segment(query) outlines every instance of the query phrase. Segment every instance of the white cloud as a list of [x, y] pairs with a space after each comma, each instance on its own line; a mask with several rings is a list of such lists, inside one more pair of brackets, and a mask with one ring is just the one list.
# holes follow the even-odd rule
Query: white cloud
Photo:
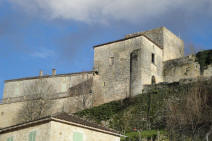
[[113, 20], [122, 20], [130, 22], [147, 21], [153, 18], [157, 18], [169, 12], [174, 9], [183, 9], [187, 12], [194, 14], [199, 11], [201, 6], [207, 6], [210, 10], [212, 4], [211, 0], [8, 0], [13, 4], [20, 7], [28, 12], [28, 13], [37, 12], [41, 15], [51, 19], [56, 19], [58, 18], [67, 19], [89, 23], [100, 23], [104, 22], [107, 23]]

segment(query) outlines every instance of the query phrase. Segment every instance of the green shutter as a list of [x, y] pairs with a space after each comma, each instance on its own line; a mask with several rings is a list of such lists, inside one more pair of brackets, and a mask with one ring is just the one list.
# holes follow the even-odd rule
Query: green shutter
[[36, 141], [36, 131], [32, 131], [34, 132], [30, 132], [29, 137], [29, 141]]
[[73, 141], [83, 141], [83, 134], [78, 132], [74, 132]]
[[36, 141], [36, 131], [34, 131], [33, 134], [33, 141]]
[[32, 141], [32, 132], [30, 132], [29, 137], [29, 141]]
[[13, 137], [9, 137], [8, 139], [7, 137], [7, 141], [13, 141]]

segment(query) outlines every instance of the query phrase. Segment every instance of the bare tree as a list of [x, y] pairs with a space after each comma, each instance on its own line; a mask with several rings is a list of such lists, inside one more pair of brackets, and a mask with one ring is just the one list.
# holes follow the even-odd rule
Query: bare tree
[[175, 132], [179, 134], [183, 134], [189, 136], [194, 140], [200, 138], [201, 138], [201, 134], [205, 134], [205, 138], [208, 139], [208, 136], [211, 134], [212, 130], [211, 126], [212, 124], [212, 114], [211, 95], [211, 91], [207, 88], [205, 88], [203, 83], [202, 82], [198, 82], [188, 90], [185, 94], [181, 95], [183, 97], [175, 97], [168, 100], [167, 105], [168, 109], [167, 118], [167, 124], [169, 128], [170, 129]]
[[50, 110], [52, 106], [52, 103], [50, 99], [49, 100], [49, 96], [55, 93], [55, 89], [54, 88], [47, 80], [43, 79], [38, 79], [40, 80], [36, 80], [25, 88], [24, 90], [24, 94], [28, 96], [30, 98], [24, 104], [18, 115], [18, 117], [20, 121], [21, 122], [33, 120], [46, 116], [50, 113]]
[[186, 46], [185, 45], [185, 50], [187, 55], [194, 55], [198, 52], [204, 49], [203, 48], [203, 47], [195, 45], [196, 44], [191, 43], [189, 44]]
[[194, 44], [191, 43], [188, 47], [191, 54], [193, 54], [193, 55], [197, 53], [197, 49], [194, 45]]
[[84, 81], [77, 85], [71, 88], [70, 89], [70, 94], [73, 96], [77, 96], [79, 99], [77, 103], [77, 106], [79, 110], [82, 110], [90, 107], [94, 104], [93, 103], [94, 96], [92, 95], [93, 91], [92, 93], [93, 79], [91, 78]]

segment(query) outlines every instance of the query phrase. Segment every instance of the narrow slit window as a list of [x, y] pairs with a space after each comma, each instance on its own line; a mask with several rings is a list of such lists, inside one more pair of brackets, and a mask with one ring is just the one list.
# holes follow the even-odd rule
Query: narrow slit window
[[151, 80], [151, 84], [156, 84], [156, 81], [155, 76], [152, 76]]
[[156, 54], [152, 53], [152, 62], [154, 65], [155, 61], [155, 55]]
[[114, 57], [110, 57], [110, 65], [113, 65], [114, 63]]

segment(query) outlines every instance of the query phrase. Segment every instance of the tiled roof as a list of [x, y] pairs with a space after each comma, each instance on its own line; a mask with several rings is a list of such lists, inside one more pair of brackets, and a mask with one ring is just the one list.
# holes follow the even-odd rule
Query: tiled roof
[[65, 113], [63, 113], [53, 116], [52, 117], [63, 120], [79, 124], [90, 127], [97, 128], [103, 130], [112, 132], [116, 133], [120, 133], [118, 131], [111, 129], [105, 127], [89, 121], [85, 120], [73, 115]]
[[14, 131], [16, 130], [30, 127], [45, 123], [47, 123], [51, 121], [61, 122], [62, 123], [71, 125], [92, 130], [99, 132], [103, 132], [104, 133], [113, 135], [118, 136], [122, 136], [119, 132], [112, 129], [107, 128], [92, 122], [85, 120], [73, 115], [65, 113], [60, 113], [53, 115], [49, 116], [39, 119], [23, 123], [19, 124], [4, 128], [0, 129], [0, 134], [2, 134], [6, 132]]

